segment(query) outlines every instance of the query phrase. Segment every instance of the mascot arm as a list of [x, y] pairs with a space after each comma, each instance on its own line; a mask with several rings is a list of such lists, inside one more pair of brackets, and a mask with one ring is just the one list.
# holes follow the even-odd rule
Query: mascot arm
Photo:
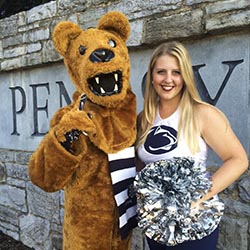
[[[54, 116], [51, 122], [51, 126], [49, 131], [31, 157], [29, 163], [29, 174], [32, 182], [47, 192], [53, 192], [62, 189], [68, 182], [78, 166], [80, 161], [86, 152], [87, 150], [87, 142], [88, 138], [83, 134], [88, 133], [94, 136], [95, 130], [89, 114], [83, 111], [76, 110], [72, 105], [59, 110]], [[73, 130], [85, 131], [79, 136], [84, 137], [72, 143], [70, 150], [66, 150], [63, 146], [63, 144], [66, 140], [65, 134]]]
[[64, 149], [55, 136], [54, 129], [51, 129], [47, 135], [44, 138], [37, 149], [33, 154], [30, 159], [29, 164], [29, 173], [31, 181], [45, 191], [50, 192], [58, 191], [64, 187], [67, 183], [71, 177], [78, 165], [80, 160], [80, 155], [76, 156], [73, 155]]

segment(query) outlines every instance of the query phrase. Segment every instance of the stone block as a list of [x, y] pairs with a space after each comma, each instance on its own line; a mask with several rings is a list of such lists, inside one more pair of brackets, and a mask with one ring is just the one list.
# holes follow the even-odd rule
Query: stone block
[[110, 5], [107, 7], [107, 11], [109, 11], [118, 10], [122, 12], [131, 20], [135, 19], [139, 19], [157, 14], [168, 13], [166, 12], [171, 11], [179, 9], [182, 7], [182, 1], [180, 0], [157, 0], [157, 2], [152, 0], [148, 1], [142, 0], [132, 1], [134, 0], [123, 0]]
[[248, 203], [243, 203], [237, 200], [233, 200], [228, 198], [226, 198], [224, 196], [223, 201], [225, 204], [225, 212], [226, 214], [235, 216], [240, 217], [246, 217], [250, 218], [250, 204]]
[[30, 215], [25, 215], [21, 216], [20, 221], [20, 239], [24, 244], [37, 250], [47, 250], [51, 249], [50, 232], [50, 222], [46, 219], [29, 214]]
[[20, 241], [19, 234], [17, 231], [8, 230], [7, 229], [5, 233], [11, 237], [15, 240]]
[[30, 23], [32, 23], [38, 21], [40, 22], [41, 20], [46, 19], [52, 19], [50, 18], [56, 15], [56, 1], [51, 1], [51, 2], [37, 6], [27, 11], [26, 16], [28, 25]]
[[59, 210], [60, 216], [60, 221], [63, 226], [64, 216], [64, 208], [60, 208], [60, 212]]
[[141, 20], [138, 20], [130, 22], [131, 30], [129, 38], [127, 42], [127, 46], [130, 47], [138, 46], [142, 43], [141, 42], [143, 35], [143, 21]]
[[24, 62], [23, 58], [12, 58], [14, 59], [5, 60], [0, 63], [0, 66], [2, 70], [11, 70], [23, 67], [26, 65], [25, 60]]
[[0, 184], [0, 192], [1, 196], [0, 201], [0, 205], [8, 207], [10, 207], [15, 210], [22, 212], [27, 212], [27, 209], [25, 197], [26, 197], [25, 190], [12, 186], [7, 185], [3, 184]]
[[24, 46], [20, 46], [13, 48], [9, 49], [5, 49], [4, 54], [4, 58], [8, 59], [9, 58], [13, 58], [18, 56], [23, 55], [27, 53], [27, 49], [26, 45], [22, 45]]
[[21, 151], [17, 151], [15, 154], [16, 163], [17, 161], [20, 164], [24, 165], [28, 165], [30, 157], [32, 153], [30, 152]]
[[239, 192], [239, 196], [244, 202], [248, 202], [249, 204], [250, 200], [250, 176], [248, 175], [247, 175], [243, 177], [238, 184]]
[[10, 151], [6, 149], [7, 150], [1, 149], [0, 152], [0, 161], [3, 162], [14, 162], [15, 160], [15, 153], [14, 151]]
[[[6, 206], [0, 205], [0, 217], [1, 225], [5, 224], [7, 225], [9, 225], [5, 227], [9, 229], [7, 230], [18, 231], [19, 222], [18, 218], [19, 220], [20, 211], [15, 210], [10, 208]], [[17, 230], [14, 230], [15, 229]]]
[[205, 3], [206, 4], [211, 2], [212, 3], [219, 1], [217, 0], [186, 0], [186, 5], [190, 6], [188, 5], [200, 4]]
[[60, 213], [59, 206], [59, 192], [51, 193], [47, 193], [43, 191], [39, 188], [34, 185], [30, 182], [28, 182], [27, 185], [27, 204], [29, 208], [30, 213], [31, 213], [36, 216], [41, 216], [39, 217], [45, 218], [52, 223], [53, 222], [60, 224], [60, 216], [59, 211]]
[[58, 4], [58, 13], [59, 15], [64, 14], [70, 14], [74, 12], [83, 12], [87, 9], [89, 5], [89, 1], [85, 0], [73, 0], [75, 1], [69, 0], [59, 0], [57, 4]]
[[23, 64], [26, 64], [22, 66], [31, 66], [35, 64], [42, 64], [43, 60], [43, 59], [40, 52], [36, 52], [36, 53], [27, 54], [23, 56], [23, 59], [25, 63]]
[[77, 13], [73, 13], [67, 17], [67, 20], [73, 22], [74, 23], [78, 23], [78, 15], [79, 17], [78, 13], [76, 14]]
[[[37, 22], [35, 23], [27, 24], [19, 27], [18, 29], [18, 33], [21, 33], [22, 34], [29, 31], [40, 29], [42, 27], [44, 27], [44, 25], [41, 25], [44, 23], [40, 22], [39, 23]], [[47, 25], [48, 27], [48, 24]]]
[[1, 39], [9, 36], [13, 36], [17, 34], [17, 29], [18, 15], [13, 15], [11, 16], [0, 20], [0, 27], [1, 27], [0, 31], [0, 35]]
[[27, 52], [30, 53], [40, 51], [42, 48], [42, 46], [40, 42], [36, 43], [30, 44], [27, 46]]
[[28, 25], [26, 23], [26, 13], [27, 12], [24, 11], [17, 13], [18, 22], [17, 20], [18, 29], [20, 26]]
[[205, 20], [205, 29], [208, 31], [214, 32], [217, 30], [223, 30], [224, 34], [225, 33], [225, 29], [231, 29], [238, 30], [238, 32], [240, 28], [244, 28], [248, 29], [250, 22], [250, 10], [245, 9], [247, 10], [242, 10], [238, 12], [234, 13], [235, 12], [231, 13], [220, 14], [219, 16], [213, 15]]
[[25, 181], [16, 179], [14, 178], [9, 178], [8, 176], [6, 183], [11, 186], [14, 186], [25, 189], [26, 188], [26, 184]]
[[50, 33], [49, 28], [41, 28], [41, 29], [33, 31], [29, 31], [23, 34], [23, 42], [26, 43], [34, 43], [42, 40], [46, 40], [50, 38]]
[[62, 250], [62, 236], [63, 235], [54, 233], [52, 235], [52, 240], [51, 238], [52, 245], [51, 243], [52, 247], [52, 250]]
[[21, 180], [25, 180], [25, 181], [29, 180], [28, 173], [28, 171], [27, 166], [25, 166], [13, 163], [7, 163], [6, 166], [7, 172], [7, 176], [13, 178], [15, 178]]
[[55, 234], [55, 232], [59, 234], [62, 234], [62, 224], [52, 223], [51, 224], [51, 229]]
[[219, 240], [217, 248], [217, 250], [248, 250], [247, 243], [248, 245], [248, 237], [249, 237], [247, 232], [249, 224], [248, 220], [245, 218], [236, 218], [238, 219], [224, 217], [220, 224], [220, 231]]
[[99, 7], [97, 6], [108, 4], [108, 2], [111, 0], [92, 0], [91, 2], [92, 6]]
[[95, 8], [91, 9], [88, 9], [88, 11], [80, 13], [79, 14], [79, 25], [80, 25], [82, 29], [87, 29], [91, 27], [96, 27], [98, 22], [99, 18], [106, 13], [106, 9], [102, 8]]
[[[4, 231], [2, 230], [1, 229], [2, 226], [4, 228], [6, 233], [9, 235], [11, 234], [11, 235], [13, 234], [18, 235], [19, 227], [19, 225], [14, 225], [9, 222], [5, 221], [1, 221], [0, 219], [0, 222], [1, 224], [0, 231]], [[14, 238], [19, 240], [19, 236], [14, 236], [16, 237]]]
[[143, 44], [150, 44], [150, 45], [175, 38], [175, 39], [189, 37], [203, 34], [203, 27], [202, 20], [203, 14], [202, 10], [196, 9], [194, 10], [180, 13], [167, 16], [163, 16], [158, 18], [149, 18], [146, 22], [144, 28], [144, 37], [142, 41]]
[[226, 12], [233, 11], [241, 9], [245, 9], [249, 7], [250, 5], [250, 4], [248, 0], [231, 0], [227, 1], [221, 1], [215, 2], [211, 4], [207, 4], [205, 7], [206, 13], [209, 15]]
[[6, 182], [7, 176], [5, 164], [2, 162], [0, 162], [0, 183], [2, 183]]
[[23, 36], [21, 34], [17, 34], [17, 35], [10, 36], [5, 38], [2, 38], [2, 45], [3, 49], [5, 49], [9, 47], [18, 46], [23, 43]]
[[64, 206], [64, 190], [60, 190], [59, 192], [60, 196], [60, 206]]
[[4, 59], [3, 58], [3, 51], [2, 40], [0, 40], [0, 60]]
[[53, 45], [53, 42], [50, 40], [43, 42], [43, 49], [41, 53], [42, 55], [42, 59], [43, 63], [53, 62], [57, 61], [61, 61], [62, 59], [62, 58], [59, 53], [56, 52]]

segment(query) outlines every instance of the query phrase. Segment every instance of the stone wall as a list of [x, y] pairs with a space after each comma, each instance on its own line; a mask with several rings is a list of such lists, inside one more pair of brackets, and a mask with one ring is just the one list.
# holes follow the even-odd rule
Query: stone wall
[[[61, 250], [61, 233], [63, 217], [63, 191], [52, 193], [45, 193], [30, 183], [27, 168], [30, 154], [35, 150], [48, 128], [49, 119], [57, 109], [70, 101], [73, 88], [60, 57], [54, 50], [51, 39], [51, 33], [55, 25], [61, 20], [70, 20], [79, 24], [83, 28], [95, 26], [100, 16], [109, 11], [116, 10], [123, 12], [130, 19], [131, 33], [128, 43], [131, 59], [131, 84], [138, 98], [138, 111], [142, 109], [141, 80], [147, 68], [147, 64], [153, 49], [161, 42], [174, 39], [182, 41], [190, 51], [198, 86], [209, 94], [203, 96], [206, 101], [210, 101], [224, 112], [249, 155], [250, 105], [250, 4], [248, 0], [147, 0], [130, 1], [122, 0], [57, 0], [0, 20], [0, 94], [2, 103], [0, 111], [0, 230], [25, 244], [38, 250]], [[226, 206], [226, 213], [221, 224], [218, 250], [250, 250], [250, 181], [248, 172], [221, 194]], [[139, 229], [134, 231], [133, 250], [144, 248]], [[220, 160], [211, 152], [208, 164], [212, 171], [220, 164]]]

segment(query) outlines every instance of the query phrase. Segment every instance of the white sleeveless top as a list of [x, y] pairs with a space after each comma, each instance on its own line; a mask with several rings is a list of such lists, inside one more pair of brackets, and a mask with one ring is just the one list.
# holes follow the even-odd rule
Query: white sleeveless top
[[[147, 164], [153, 163], [160, 160], [167, 160], [176, 157], [185, 157], [192, 158], [197, 165], [201, 164], [206, 168], [207, 150], [207, 144], [200, 136], [199, 141], [200, 151], [194, 155], [191, 152], [182, 137], [177, 144], [177, 135], [179, 115], [179, 109], [177, 109], [171, 116], [165, 119], [161, 119], [158, 111], [153, 125], [148, 134], [144, 144], [138, 148], [138, 152], [137, 153], [141, 161]], [[197, 225], [193, 228], [192, 224], [190, 224], [192, 230], [182, 231], [175, 231], [175, 226], [168, 224], [173, 229], [169, 229], [170, 235], [165, 235], [167, 231], [160, 231], [161, 236], [169, 241], [174, 239], [175, 235], [179, 233], [178, 240], [189, 240], [200, 239], [208, 235], [217, 228], [223, 214], [224, 208], [224, 204], [221, 202], [216, 194], [214, 197], [204, 202], [207, 204], [199, 210], [190, 210], [190, 216], [198, 216], [193, 219]], [[143, 202], [139, 203], [143, 209], [138, 211], [143, 211], [144, 207], [149, 208], [153, 204], [150, 199], [150, 206], [144, 206], [145, 201], [152, 198], [148, 195], [147, 199], [142, 200]], [[154, 224], [158, 225], [158, 218], [157, 216], [152, 225], [155, 227], [148, 227], [149, 229], [156, 228]], [[162, 209], [166, 209], [169, 204], [164, 201], [164, 205]], [[209, 177], [210, 173], [204, 171], [205, 176]], [[152, 229], [148, 237], [152, 236]], [[152, 217], [152, 213], [148, 218]], [[148, 191], [147, 195], [151, 193]], [[199, 224], [199, 230], [197, 230], [198, 226]], [[159, 214], [158, 210], [155, 211]], [[160, 236], [156, 234], [157, 237]]]
[[152, 127], [148, 133], [145, 143], [138, 148], [138, 155], [141, 161], [147, 164], [160, 160], [164, 160], [169, 159], [175, 157], [192, 157], [195, 163], [201, 163], [205, 165], [207, 157], [207, 144], [200, 136], [199, 141], [200, 151], [194, 155], [190, 152], [189, 147], [182, 137], [177, 144], [177, 140], [179, 113], [179, 109], [177, 109], [171, 116], [165, 119], [162, 119], [159, 114], [159, 111], [157, 111], [156, 117]]

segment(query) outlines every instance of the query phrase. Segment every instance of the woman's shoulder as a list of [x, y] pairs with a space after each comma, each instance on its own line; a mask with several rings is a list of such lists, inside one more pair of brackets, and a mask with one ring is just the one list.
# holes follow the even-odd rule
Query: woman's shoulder
[[221, 110], [214, 106], [204, 102], [198, 104], [196, 104], [195, 108], [197, 116], [204, 119], [204, 118], [208, 118], [219, 117], [217, 118], [221, 117], [222, 119], [226, 119], [225, 115], [224, 114]]
[[226, 126], [226, 128], [229, 124], [229, 123], [226, 117], [222, 111], [216, 107], [207, 103], [200, 103], [196, 105], [196, 113], [199, 123], [201, 126], [201, 128], [208, 127], [217, 127], [217, 128]]

